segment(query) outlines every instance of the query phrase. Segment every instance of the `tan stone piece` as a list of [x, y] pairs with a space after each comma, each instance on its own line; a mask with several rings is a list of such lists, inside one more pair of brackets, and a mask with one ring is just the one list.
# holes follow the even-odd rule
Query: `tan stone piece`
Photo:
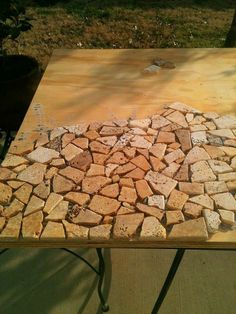
[[135, 180], [140, 180], [144, 178], [145, 174], [145, 173], [142, 169], [138, 168], [135, 169], [125, 174], [124, 177], [131, 178]]
[[22, 219], [22, 213], [18, 213], [17, 215], [9, 219], [5, 227], [1, 233], [0, 236], [1, 240], [6, 240], [17, 239], [19, 238], [21, 225]]
[[227, 192], [225, 193], [221, 193], [212, 195], [211, 198], [214, 200], [217, 207], [223, 209], [236, 211], [236, 201], [231, 193]]
[[193, 197], [189, 199], [189, 201], [200, 205], [206, 208], [213, 210], [214, 208], [214, 203], [212, 199], [206, 194], [202, 195], [198, 195]]
[[61, 221], [65, 219], [66, 215], [67, 215], [69, 202], [62, 200], [50, 213], [50, 214], [45, 217], [45, 220], [48, 221], [48, 220], [53, 221]]
[[65, 165], [65, 160], [63, 158], [60, 158], [52, 160], [53, 161], [49, 164], [54, 167], [63, 168]]
[[45, 183], [46, 182], [41, 182], [39, 185], [34, 188], [33, 193], [40, 198], [45, 199], [43, 200], [47, 199], [50, 193], [50, 184], [49, 182]]
[[225, 173], [233, 171], [233, 170], [226, 162], [218, 160], [208, 160], [208, 162], [211, 168], [215, 174]]
[[184, 216], [181, 210], [174, 210], [172, 211], [167, 211], [166, 214], [166, 224], [167, 226], [180, 223], [185, 221]]
[[117, 140], [117, 136], [110, 136], [106, 137], [100, 137], [96, 139], [98, 141], [104, 144], [104, 145], [113, 146], [116, 144]]
[[6, 222], [6, 218], [4, 217], [0, 217], [0, 233], [2, 231], [4, 227]]
[[120, 206], [120, 202], [114, 199], [99, 195], [94, 195], [89, 205], [89, 208], [93, 211], [99, 214], [106, 215], [108, 215], [115, 214]]
[[64, 199], [72, 203], [77, 203], [75, 204], [83, 205], [89, 202], [90, 198], [90, 196], [88, 194], [79, 192], [68, 192], [64, 197]]
[[112, 226], [111, 224], [104, 224], [90, 228], [89, 232], [89, 236], [90, 240], [109, 240], [110, 238], [110, 237]]
[[164, 169], [166, 166], [160, 159], [153, 156], [150, 156], [150, 162], [152, 166], [153, 170], [158, 172]]
[[173, 210], [182, 210], [182, 209], [187, 201], [189, 197], [187, 194], [182, 192], [175, 189], [170, 193], [170, 195], [166, 205], [168, 209]]
[[11, 200], [12, 194], [12, 189], [11, 187], [0, 182], [0, 204], [5, 205], [9, 204]]
[[149, 150], [147, 149], [139, 148], [138, 147], [136, 151], [142, 155], [148, 160], [149, 158]]
[[100, 190], [100, 194], [104, 196], [106, 196], [112, 198], [117, 198], [119, 194], [119, 184], [117, 183], [113, 183], [115, 184], [111, 184], [106, 186]]
[[217, 136], [222, 137], [228, 139], [235, 139], [235, 135], [233, 133], [230, 129], [220, 129], [218, 130], [209, 130], [208, 133], [214, 136]]
[[79, 240], [88, 240], [89, 228], [83, 226], [75, 225], [74, 223], [70, 223], [65, 220], [62, 220], [62, 222], [65, 228], [67, 238], [72, 239], [79, 238]]
[[172, 179], [157, 172], [151, 171], [151, 170], [146, 174], [145, 179], [146, 180], [147, 180], [154, 191], [162, 194], [167, 197], [168, 197], [171, 192], [176, 186], [178, 182], [177, 181]]
[[106, 177], [100, 176], [96, 176], [98, 177], [85, 177], [82, 182], [82, 188], [83, 192], [91, 194], [97, 193], [101, 188], [111, 183], [111, 179]]
[[178, 129], [180, 130], [176, 130], [175, 133], [181, 145], [182, 152], [183, 151], [185, 152], [191, 149], [192, 147], [191, 139], [190, 135], [190, 131], [188, 130], [182, 129]]
[[223, 146], [219, 147], [227, 156], [231, 157], [235, 157], [236, 155], [236, 148], [234, 147]]
[[107, 164], [105, 168], [105, 175], [108, 177], [112, 176], [115, 170], [116, 169], [120, 166], [116, 164]]
[[78, 155], [83, 152], [83, 150], [75, 145], [74, 145], [71, 143], [69, 143], [66, 147], [62, 149], [61, 154], [67, 161], [70, 161]]
[[38, 211], [44, 208], [45, 202], [41, 199], [34, 195], [33, 194], [29, 201], [29, 203], [28, 203], [24, 213], [24, 216], [26, 216], [33, 213]]
[[128, 239], [134, 237], [137, 233], [137, 231], [139, 227], [142, 223], [144, 218], [144, 214], [142, 213], [134, 213], [136, 214], [122, 215], [118, 215], [116, 218], [113, 230], [113, 237], [115, 238], [124, 239]]
[[128, 214], [135, 213], [135, 210], [124, 206], [121, 206], [117, 212], [117, 215], [123, 215]]
[[106, 160], [109, 158], [109, 155], [102, 154], [98, 153], [94, 153], [92, 154], [93, 158], [93, 163], [95, 164], [104, 165]]
[[227, 182], [228, 181], [232, 181], [236, 180], [236, 172], [229, 172], [231, 173], [226, 173], [220, 174], [218, 175], [218, 179], [219, 181], [223, 181]]
[[164, 156], [164, 160], [169, 164], [175, 161], [180, 158], [185, 157], [185, 156], [181, 149], [178, 149]]
[[198, 146], [205, 144], [209, 143], [208, 142], [207, 135], [206, 131], [199, 131], [197, 132], [191, 132], [191, 140], [193, 145], [200, 145]]
[[131, 158], [131, 163], [132, 163], [138, 167], [145, 171], [149, 170], [151, 167], [151, 166], [147, 160], [143, 155], [138, 155], [138, 156], [132, 159]]
[[17, 199], [16, 198], [11, 202], [10, 206], [6, 207], [5, 208], [2, 214], [4, 217], [8, 218], [14, 216], [20, 212], [22, 212], [24, 208], [25, 204], [21, 202]]
[[25, 182], [17, 181], [11, 180], [13, 181], [7, 181], [7, 184], [13, 189], [17, 189], [23, 185], [24, 183]]
[[141, 148], [145, 148], [150, 149], [152, 145], [152, 144], [143, 137], [138, 135], [136, 135], [130, 140], [130, 144], [132, 147]]
[[165, 207], [165, 199], [163, 195], [153, 195], [148, 197], [148, 205], [151, 206], [155, 206], [159, 208], [159, 209], [163, 209], [164, 211]]
[[45, 177], [46, 180], [50, 180], [54, 177], [55, 173], [56, 175], [59, 169], [56, 167], [52, 167], [46, 172]]
[[157, 138], [156, 143], [174, 143], [175, 141], [175, 134], [172, 132], [168, 132], [160, 131], [158, 134]]
[[230, 192], [232, 191], [236, 191], [236, 181], [229, 181], [227, 182], [226, 183], [227, 187]]
[[216, 177], [212, 170], [209, 166], [207, 162], [208, 161], [199, 161], [191, 165], [191, 170], [192, 174], [191, 178], [192, 182], [198, 182], [202, 183], [205, 182], [212, 181], [216, 180]]
[[132, 147], [125, 147], [123, 150], [124, 153], [127, 158], [131, 159], [135, 157], [136, 152], [136, 148]]
[[226, 210], [220, 209], [218, 210], [220, 217], [221, 221], [226, 225], [235, 226], [236, 223], [235, 218], [234, 212]]
[[152, 122], [152, 129], [158, 129], [170, 124], [170, 121], [169, 121], [165, 118], [159, 115], [155, 115], [154, 117], [153, 115]]
[[78, 215], [74, 218], [73, 217], [73, 222], [77, 224], [93, 226], [98, 225], [102, 220], [103, 216], [100, 215], [88, 209], [81, 209]]
[[6, 168], [4, 168], [0, 167], [0, 180], [6, 181], [5, 180], [15, 179], [17, 176], [18, 175], [11, 170]]
[[149, 196], [153, 195], [153, 193], [151, 189], [146, 180], [139, 180], [135, 182], [135, 185], [138, 196], [142, 199], [143, 199]]
[[59, 157], [59, 153], [56, 151], [52, 149], [47, 148], [39, 146], [33, 151], [27, 155], [27, 158], [33, 162], [44, 163], [48, 163], [52, 161], [52, 159], [57, 158]]
[[146, 130], [147, 130], [151, 123], [151, 120], [147, 118], [148, 119], [144, 119], [130, 120], [129, 123], [129, 127], [133, 128], [135, 127], [140, 128]]
[[84, 172], [78, 169], [69, 166], [65, 168], [64, 168], [59, 171], [59, 174], [67, 178], [68, 179], [72, 180], [74, 183], [79, 184], [82, 180], [84, 177]]
[[161, 221], [161, 219], [162, 219], [164, 215], [164, 211], [158, 208], [147, 205], [141, 203], [137, 203], [136, 205], [137, 209], [145, 214], [156, 217], [157, 219]]
[[40, 236], [43, 228], [42, 221], [43, 223], [43, 215], [42, 211], [38, 211], [40, 212], [36, 212], [28, 216], [23, 218], [22, 225], [22, 237], [25, 239], [39, 239]]
[[118, 136], [123, 134], [124, 130], [124, 128], [122, 127], [115, 127], [103, 126], [100, 132], [99, 131], [100, 135], [107, 136], [112, 136], [116, 135]]
[[170, 108], [174, 110], [177, 110], [184, 113], [201, 113], [200, 111], [185, 104], [180, 102], [175, 102], [173, 103], [168, 105], [167, 108]]
[[185, 117], [182, 113], [178, 111], [174, 111], [173, 113], [169, 114], [166, 118], [170, 121], [175, 123], [183, 127], [183, 128], [187, 128], [188, 127], [188, 123], [186, 122]]
[[83, 150], [89, 149], [88, 148], [89, 142], [88, 138], [77, 138], [73, 140], [72, 143], [73, 144], [78, 147], [82, 149]]
[[202, 212], [203, 207], [200, 205], [189, 202], [186, 202], [184, 206], [184, 207], [183, 211], [185, 216], [193, 219], [200, 217]]
[[48, 144], [49, 140], [48, 134], [47, 133], [43, 133], [41, 134], [40, 134], [36, 141], [35, 147], [38, 148], [36, 147], [42, 146]]
[[10, 154], [8, 153], [5, 157], [1, 164], [2, 167], [6, 167], [13, 168], [23, 164], [27, 164], [28, 162], [28, 160], [21, 156]]
[[65, 178], [60, 175], [55, 175], [53, 179], [53, 192], [58, 193], [64, 193], [70, 191], [74, 188], [75, 184], [72, 181]]
[[179, 190], [191, 196], [194, 195], [204, 194], [204, 184], [195, 182], [191, 183], [192, 182], [179, 182], [178, 187], [179, 185]]
[[85, 151], [81, 153], [73, 158], [69, 163], [69, 165], [75, 168], [77, 168], [83, 171], [85, 171], [89, 168], [91, 163], [92, 163], [92, 156], [90, 152], [89, 151]]
[[210, 209], [203, 209], [202, 212], [206, 222], [208, 232], [211, 233], [216, 233], [218, 230], [221, 223], [220, 216], [217, 212], [209, 210]]
[[99, 133], [95, 130], [90, 130], [88, 131], [83, 135], [88, 139], [91, 140], [94, 140], [99, 137]]
[[51, 221], [49, 221], [45, 227], [40, 238], [44, 240], [49, 239], [58, 239], [65, 238], [65, 234], [64, 229], [62, 223], [55, 222]]
[[100, 176], [100, 175], [103, 176], [105, 175], [105, 167], [103, 165], [91, 164], [89, 169], [86, 174], [87, 177]]
[[60, 195], [52, 192], [49, 196], [48, 199], [47, 199], [44, 207], [43, 210], [44, 213], [48, 214], [63, 200], [63, 196]]
[[210, 157], [206, 151], [201, 147], [197, 146], [194, 146], [188, 153], [186, 156], [184, 163], [185, 164], [193, 164], [199, 161], [208, 160], [210, 159]]
[[162, 174], [171, 178], [173, 178], [177, 172], [180, 167], [180, 165], [174, 162], [172, 163], [170, 163], [168, 167], [165, 168], [162, 172]]
[[134, 183], [132, 179], [130, 178], [121, 178], [119, 182], [119, 184], [122, 188], [122, 186], [131, 187], [131, 188], [134, 187]]
[[121, 190], [118, 200], [122, 202], [127, 202], [131, 204], [135, 204], [137, 198], [137, 194], [135, 189], [133, 188], [126, 187], [122, 187]]
[[14, 168], [13, 169], [14, 172], [18, 174], [19, 173], [26, 169], [27, 167], [27, 165], [25, 164], [18, 166]]
[[88, 127], [88, 124], [86, 123], [79, 123], [81, 124], [67, 126], [63, 127], [66, 128], [70, 133], [74, 133], [78, 136], [82, 135], [83, 134], [87, 131]]
[[129, 162], [126, 164], [122, 165], [118, 167], [115, 171], [116, 174], [122, 175], [131, 171], [137, 168], [136, 167], [134, 164], [133, 164]]
[[75, 134], [73, 133], [65, 133], [62, 137], [61, 142], [62, 148], [64, 148], [75, 139]]
[[31, 184], [36, 186], [42, 182], [46, 171], [47, 166], [43, 164], [39, 163], [35, 163], [31, 165], [30, 165], [17, 176], [17, 179], [21, 181], [24, 181]]
[[24, 183], [21, 187], [14, 192], [15, 197], [19, 200], [25, 204], [29, 203], [28, 202], [33, 189], [32, 185], [28, 184], [29, 183]]
[[210, 195], [211, 194], [215, 194], [219, 193], [228, 192], [228, 188], [225, 182], [223, 181], [214, 181], [210, 182], [205, 182], [205, 187], [206, 193]]
[[151, 154], [157, 158], [161, 159], [160, 160], [164, 157], [167, 146], [168, 145], [161, 143], [157, 143], [159, 144], [154, 144], [149, 150], [150, 154]]
[[164, 240], [166, 239], [166, 230], [161, 224], [156, 217], [146, 217], [143, 222], [141, 231], [140, 235], [140, 239], [143, 240], [151, 240], [155, 241]]

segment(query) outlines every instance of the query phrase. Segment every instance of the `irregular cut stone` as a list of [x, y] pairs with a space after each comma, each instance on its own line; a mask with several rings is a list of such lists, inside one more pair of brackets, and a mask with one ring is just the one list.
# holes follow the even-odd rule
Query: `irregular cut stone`
[[55, 175], [53, 179], [53, 192], [58, 193], [64, 193], [70, 191], [74, 188], [75, 184], [72, 181], [65, 178], [60, 175]]
[[210, 157], [206, 151], [203, 148], [196, 146], [190, 150], [186, 156], [185, 161], [184, 159], [184, 164], [193, 164], [199, 161], [207, 160], [211, 158]]
[[97, 176], [95, 177], [87, 177], [83, 179], [82, 184], [82, 188], [83, 192], [91, 194], [97, 193], [101, 188], [111, 183], [111, 179], [106, 177], [101, 176]]
[[233, 212], [231, 211], [220, 209], [218, 210], [220, 217], [220, 218], [222, 222], [223, 223], [227, 225], [234, 226], [236, 223], [234, 216], [235, 218], [235, 216]]
[[188, 164], [185, 164], [181, 165], [181, 166], [179, 170], [175, 176], [174, 179], [178, 181], [189, 181], [189, 168]]
[[236, 211], [236, 201], [231, 193], [227, 192], [226, 193], [222, 193], [216, 194], [211, 196], [211, 198], [215, 201], [217, 208], [219, 208], [223, 209]]
[[87, 171], [87, 170], [92, 162], [92, 156], [89, 151], [84, 151], [73, 158], [69, 163], [69, 165], [75, 168], [77, 168], [83, 171]]
[[88, 240], [89, 228], [82, 226], [76, 225], [72, 223], [70, 223], [65, 220], [62, 221], [62, 222], [65, 228], [67, 238], [71, 239], [78, 238], [81, 240]]
[[226, 128], [232, 129], [236, 129], [236, 118], [228, 115], [226, 115], [224, 116], [212, 118], [215, 120], [213, 120], [216, 125], [218, 129], [228, 129]]
[[170, 195], [166, 205], [168, 209], [173, 210], [182, 210], [182, 209], [184, 205], [187, 201], [189, 197], [186, 193], [184, 193], [175, 189], [170, 193]]
[[90, 228], [89, 232], [89, 236], [90, 240], [109, 240], [110, 238], [110, 237], [112, 226], [111, 224], [104, 224]]
[[129, 162], [129, 163], [126, 164], [118, 167], [115, 171], [115, 173], [121, 175], [129, 172], [137, 168], [136, 167], [134, 164], [133, 164]]
[[119, 182], [119, 184], [122, 188], [122, 186], [131, 187], [131, 188], [134, 187], [134, 183], [132, 179], [130, 178], [121, 178]]
[[138, 196], [142, 199], [143, 199], [153, 194], [153, 193], [150, 187], [147, 182], [148, 181], [143, 180], [140, 180], [136, 181], [135, 185]]
[[104, 126], [99, 133], [104, 136], [122, 135], [124, 131], [123, 127], [114, 127]]
[[194, 183], [188, 182], [179, 182], [179, 190], [189, 195], [195, 195], [204, 194], [204, 184], [200, 183], [192, 182]]
[[69, 143], [66, 147], [62, 149], [61, 154], [67, 161], [70, 161], [81, 153], [83, 152], [83, 150], [75, 145], [74, 145], [71, 143]]
[[55, 173], [56, 175], [59, 169], [55, 167], [51, 167], [46, 173], [45, 175], [45, 179], [48, 180], [50, 180], [54, 177]]
[[228, 188], [225, 182], [223, 181], [215, 181], [211, 182], [205, 182], [205, 189], [207, 194], [215, 194], [224, 192], [228, 192]]
[[180, 223], [185, 221], [184, 216], [181, 210], [175, 210], [173, 211], [167, 211], [166, 214], [166, 224], [167, 226]]
[[206, 208], [213, 210], [214, 208], [214, 203], [212, 199], [206, 194], [202, 195], [194, 196], [188, 200], [194, 203], [198, 204]]
[[152, 124], [152, 129], [158, 129], [170, 124], [170, 121], [169, 121], [165, 118], [159, 115], [155, 115], [154, 117], [153, 115]]
[[154, 191], [162, 194], [167, 197], [168, 197], [171, 192], [176, 186], [178, 182], [157, 172], [154, 172], [150, 170], [146, 175], [145, 178], [149, 183]]
[[43, 210], [44, 213], [48, 214], [63, 200], [63, 196], [60, 195], [52, 192], [49, 196], [48, 199], [47, 199], [44, 207]]
[[192, 165], [191, 166], [191, 170], [192, 174], [191, 178], [192, 182], [198, 182], [202, 183], [203, 182], [212, 181], [216, 180], [216, 177], [212, 170], [209, 166], [207, 162], [208, 161], [199, 161]]
[[145, 148], [150, 149], [152, 145], [150, 142], [143, 137], [138, 135], [136, 135], [130, 140], [130, 144], [132, 147], [141, 148]]
[[204, 124], [208, 130], [215, 130], [216, 129], [216, 125], [211, 121], [207, 122], [204, 122]]
[[135, 213], [135, 210], [133, 209], [127, 208], [129, 207], [121, 206], [117, 212], [117, 215], [123, 215], [128, 214]]
[[132, 163], [138, 167], [145, 171], [149, 170], [151, 167], [151, 166], [145, 157], [141, 155], [138, 155], [138, 156], [132, 159], [131, 158], [131, 163]]
[[61, 201], [50, 213], [50, 214], [45, 217], [45, 220], [56, 221], [61, 221], [65, 219], [66, 215], [67, 215], [69, 202], [67, 201]]
[[174, 143], [175, 141], [175, 134], [172, 132], [168, 132], [160, 131], [158, 134], [156, 142], [159, 143]]
[[93, 156], [93, 160], [94, 164], [104, 165], [106, 160], [109, 158], [109, 155], [106, 155], [97, 153], [93, 153], [92, 156]]
[[155, 206], [159, 208], [159, 209], [163, 209], [164, 211], [165, 207], [165, 199], [163, 195], [153, 195], [148, 197], [148, 205], [151, 206]]
[[228, 181], [230, 182], [226, 182], [227, 187], [229, 191], [236, 191], [236, 181]]
[[150, 156], [150, 162], [152, 166], [153, 170], [158, 172], [164, 169], [166, 166], [160, 159], [152, 156]]
[[94, 140], [99, 137], [99, 133], [95, 130], [90, 130], [83, 135], [90, 140]]
[[119, 184], [115, 183], [114, 184], [108, 185], [101, 189], [100, 192], [101, 195], [113, 198], [117, 198], [119, 194]]
[[[205, 122], [203, 126], [203, 124], [190, 126], [190, 131], [193, 132], [205, 131], [209, 129], [205, 126]], [[214, 127], [213, 129], [215, 129]], [[205, 135], [206, 137], [206, 134]]]
[[27, 167], [26, 169], [19, 173], [19, 174], [17, 177], [17, 179], [23, 181], [36, 185], [40, 184], [43, 180], [46, 170], [46, 168], [47, 166], [40, 163], [34, 163], [34, 164]]
[[77, 224], [87, 225], [91, 226], [98, 225], [101, 221], [103, 217], [103, 216], [100, 215], [88, 209], [81, 209], [78, 215], [74, 218], [73, 217], [73, 222]]
[[[64, 148], [75, 139], [75, 134], [71, 133], [67, 133], [63, 135], [61, 140], [62, 144], [61, 143], [62, 148]], [[76, 146], [78, 146], [77, 144]]]
[[197, 132], [192, 132], [191, 135], [192, 144], [195, 145], [200, 145], [207, 144], [208, 142], [207, 136], [206, 135], [206, 131], [199, 131]]
[[15, 179], [17, 176], [18, 175], [11, 170], [6, 168], [4, 168], [0, 167], [0, 180], [4, 181], [6, 180]]
[[8, 218], [14, 216], [20, 212], [22, 212], [23, 208], [24, 208], [25, 204], [21, 202], [17, 199], [16, 198], [11, 202], [10, 206], [6, 207], [2, 214], [4, 216]]
[[90, 197], [89, 195], [85, 193], [75, 192], [68, 192], [64, 197], [64, 199], [70, 201], [68, 202], [77, 203], [75, 204], [83, 205], [89, 202], [90, 201]]
[[108, 163], [122, 165], [127, 163], [129, 161], [125, 156], [123, 152], [117, 152], [115, 153], [105, 162]]
[[236, 157], [232, 158], [230, 166], [235, 170], [236, 170]]
[[229, 172], [233, 171], [233, 170], [226, 162], [217, 160], [208, 160], [208, 162], [211, 168], [215, 174], [217, 174]]
[[79, 136], [86, 132], [88, 128], [88, 124], [86, 123], [82, 123], [72, 126], [67, 126], [63, 128], [66, 128], [70, 133], [74, 133], [78, 136]]
[[24, 183], [21, 187], [14, 192], [15, 197], [19, 200], [25, 204], [29, 203], [28, 202], [33, 189], [32, 185], [28, 184], [29, 183]]
[[50, 140], [54, 140], [53, 139], [62, 135], [66, 133], [68, 131], [66, 130], [62, 127], [58, 127], [53, 129], [52, 129], [50, 133]]
[[18, 166], [14, 168], [13, 167], [14, 172], [18, 174], [19, 173], [26, 169], [27, 167], [27, 165], [25, 164], [23, 165]]
[[79, 184], [82, 180], [84, 177], [84, 172], [78, 169], [69, 166], [65, 168], [60, 170], [59, 173], [61, 175], [73, 181], [74, 183]]
[[215, 119], [219, 117], [219, 115], [217, 113], [213, 112], [207, 112], [203, 114], [204, 117], [208, 119]]
[[158, 208], [146, 205], [141, 203], [137, 203], [137, 206], [136, 204], [137, 209], [145, 214], [156, 217], [157, 219], [161, 221], [162, 217], [163, 219], [164, 214], [163, 210], [162, 210]]
[[216, 158], [224, 156], [225, 154], [221, 149], [215, 146], [207, 145], [203, 145], [203, 147], [209, 155], [212, 158]]
[[220, 217], [218, 213], [214, 211], [212, 211], [208, 209], [204, 209], [202, 210], [206, 223], [208, 232], [210, 233], [214, 233], [217, 232], [221, 223]]
[[114, 199], [98, 195], [94, 195], [89, 205], [89, 208], [93, 211], [99, 214], [106, 215], [115, 214], [120, 206], [120, 202]]
[[105, 175], [105, 167], [103, 165], [91, 164], [89, 169], [86, 174], [86, 176], [90, 177], [94, 176], [98, 176], [102, 175], [101, 176]]
[[89, 146], [92, 152], [95, 152], [104, 154], [108, 154], [110, 150], [110, 147], [101, 143], [97, 141], [92, 141], [94, 142], [90, 142]]
[[180, 158], [185, 157], [185, 156], [181, 149], [178, 149], [168, 154], [164, 157], [164, 160], [169, 164], [175, 161]]
[[0, 204], [5, 205], [9, 204], [11, 200], [12, 194], [12, 189], [11, 187], [0, 182]]
[[7, 154], [1, 164], [2, 167], [8, 167], [13, 168], [23, 164], [27, 164], [28, 162], [29, 161], [21, 156], [14, 155], [10, 154]]
[[110, 136], [106, 137], [103, 137], [97, 138], [97, 142], [98, 141], [104, 144], [109, 146], [113, 146], [115, 145], [117, 141], [117, 137], [115, 136]]
[[169, 120], [172, 122], [173, 122], [185, 128], [189, 127], [188, 126], [188, 123], [186, 122], [185, 117], [182, 113], [178, 111], [174, 111], [174, 112], [168, 115], [167, 118]]
[[160, 159], [160, 160], [164, 157], [167, 146], [168, 145], [161, 143], [157, 143], [159, 144], [154, 144], [149, 150], [150, 154], [154, 155], [155, 157]]
[[35, 195], [45, 200], [49, 196], [50, 192], [50, 185], [51, 184], [42, 182], [37, 186], [35, 187], [33, 191]]
[[25, 208], [24, 216], [26, 216], [33, 213], [38, 211], [44, 208], [45, 202], [41, 199], [37, 197], [34, 194], [30, 199], [28, 204], [27, 205], [26, 210]]
[[39, 146], [41, 147], [38, 147], [33, 151], [27, 155], [27, 158], [32, 161], [34, 162], [43, 163], [48, 163], [52, 161], [52, 159], [57, 158], [59, 157], [59, 153], [56, 151], [55, 150], [43, 147]]
[[206, 225], [205, 221], [203, 217], [191, 220], [189, 220], [179, 224], [175, 224], [169, 234], [168, 239], [173, 240], [177, 240], [198, 241], [204, 241], [208, 239], [208, 234]]
[[22, 218], [22, 213], [18, 213], [17, 215], [9, 219], [5, 227], [2, 232], [1, 231], [0, 237], [2, 240], [7, 239], [5, 240], [17, 239], [19, 238], [21, 226]]
[[25, 239], [39, 239], [40, 236], [43, 228], [42, 221], [43, 223], [43, 215], [42, 211], [40, 211], [23, 218], [22, 225], [22, 237]]
[[189, 202], [188, 202], [186, 203], [185, 203], [183, 211], [184, 211], [184, 215], [187, 217], [192, 218], [192, 219], [200, 217], [202, 212], [203, 207], [200, 205]]
[[137, 194], [135, 189], [127, 187], [122, 187], [121, 190], [118, 200], [122, 202], [123, 200], [123, 202], [127, 202], [131, 204], [135, 204], [135, 203], [137, 199]]
[[[229, 140], [225, 140], [224, 143], [225, 146], [229, 146], [236, 147], [236, 140], [232, 140], [228, 139]], [[235, 135], [235, 132], [234, 133]]]
[[192, 125], [199, 125], [205, 122], [207, 120], [201, 115], [195, 115], [194, 119], [189, 123], [190, 127]]
[[65, 238], [65, 234], [64, 229], [62, 223], [55, 222], [51, 221], [49, 221], [45, 227], [40, 238], [43, 239], [56, 239]]
[[108, 177], [112, 176], [115, 170], [116, 169], [120, 166], [116, 164], [107, 164], [105, 168], [105, 175]]
[[147, 119], [131, 120], [129, 121], [129, 125], [131, 128], [136, 127], [146, 130], [147, 130], [151, 123], [151, 120], [147, 118]]
[[235, 135], [233, 133], [230, 129], [221, 129], [217, 130], [212, 130], [208, 131], [208, 133], [214, 136], [217, 136], [222, 137], [228, 139], [235, 139]]
[[113, 237], [115, 238], [124, 239], [128, 239], [134, 237], [137, 233], [137, 231], [139, 227], [142, 223], [144, 219], [144, 214], [142, 213], [134, 213], [136, 214], [122, 215], [118, 215], [116, 218], [113, 230]]
[[236, 156], [236, 149], [235, 147], [221, 146], [223, 147], [219, 147], [227, 156], [232, 157]]
[[209, 142], [212, 146], [221, 146], [223, 145], [223, 141], [221, 137], [218, 137], [214, 135], [208, 134], [207, 133], [207, 138]]
[[191, 139], [190, 135], [190, 131], [188, 130], [182, 129], [178, 129], [180, 130], [176, 130], [175, 133], [180, 142], [182, 151], [185, 151], [183, 152], [190, 150], [192, 147]]
[[162, 172], [162, 174], [168, 176], [168, 177], [173, 178], [174, 176], [177, 172], [180, 167], [180, 165], [176, 163], [172, 162], [174, 163], [170, 163], [168, 167], [165, 168]]
[[153, 240], [155, 241], [162, 240], [166, 239], [166, 230], [161, 224], [156, 217], [146, 217], [143, 222], [141, 231], [140, 235], [140, 239], [143, 240]]
[[236, 172], [229, 172], [231, 173], [227, 173], [219, 174], [218, 176], [218, 180], [221, 181], [232, 181], [236, 180]]
[[145, 174], [145, 172], [139, 168], [137, 168], [131, 171], [124, 175], [126, 176], [123, 177], [131, 178], [135, 180], [140, 180], [144, 178]]
[[35, 147], [37, 148], [37, 147], [46, 145], [47, 143], [48, 145], [49, 139], [48, 135], [47, 133], [44, 133], [40, 134], [36, 141]]
[[23, 182], [17, 181], [11, 180], [13, 181], [7, 181], [7, 184], [13, 189], [17, 189], [23, 185], [25, 183]]
[[169, 108], [180, 111], [184, 113], [201, 113], [200, 111], [187, 105], [183, 103], [177, 102], [175, 102], [167, 106]]
[[63, 158], [60, 158], [52, 160], [52, 163], [51, 161], [50, 165], [55, 167], [62, 168], [65, 166], [65, 160]]
[[133, 147], [124, 147], [123, 151], [126, 156], [126, 157], [130, 158], [130, 159], [135, 157], [136, 151], [137, 150]]

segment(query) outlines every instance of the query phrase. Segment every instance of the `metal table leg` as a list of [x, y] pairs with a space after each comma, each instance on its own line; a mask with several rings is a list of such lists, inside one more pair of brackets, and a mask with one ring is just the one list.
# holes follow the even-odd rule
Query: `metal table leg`
[[176, 273], [183, 257], [185, 250], [186, 249], [178, 249], [175, 256], [168, 274], [158, 297], [151, 313], [152, 314], [157, 314], [160, 308], [169, 289]]

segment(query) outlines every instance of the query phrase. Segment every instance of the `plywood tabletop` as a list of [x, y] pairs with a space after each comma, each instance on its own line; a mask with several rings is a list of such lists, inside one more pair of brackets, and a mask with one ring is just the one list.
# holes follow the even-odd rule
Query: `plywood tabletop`
[[[236, 91], [235, 87], [236, 75], [236, 69], [234, 61], [236, 49], [207, 49], [156, 49], [122, 50], [56, 50], [53, 54], [17, 136], [17, 140], [12, 145], [29, 145], [37, 138], [39, 133], [58, 126], [73, 125], [82, 122], [118, 119], [126, 119], [130, 117], [144, 118], [155, 113], [162, 108], [164, 104], [180, 101], [204, 112], [213, 111], [220, 113], [236, 114]], [[74, 241], [69, 239], [54, 241], [47, 240], [39, 241], [26, 240], [5, 242], [0, 240], [0, 246], [25, 246], [58, 247], [62, 246], [109, 247], [153, 247], [226, 248], [236, 248], [236, 230], [214, 233], [206, 242], [196, 241], [172, 241], [168, 240], [162, 241], [120, 241], [116, 240], [102, 241]], [[161, 58], [172, 62], [177, 66], [173, 69], [162, 69], [154, 75], [144, 75], [143, 70], [150, 65], [155, 58]]]

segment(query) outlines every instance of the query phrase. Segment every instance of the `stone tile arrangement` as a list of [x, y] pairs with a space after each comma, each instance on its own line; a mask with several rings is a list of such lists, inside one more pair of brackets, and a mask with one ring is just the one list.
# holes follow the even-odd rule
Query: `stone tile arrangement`
[[220, 116], [216, 113], [202, 113], [184, 104], [174, 102], [150, 117], [142, 119], [116, 120], [60, 127], [40, 135], [36, 142], [25, 145], [12, 146], [0, 168], [0, 240], [35, 239], [44, 240], [65, 239], [101, 241], [130, 240], [173, 240], [206, 241], [214, 232], [235, 228], [236, 194], [236, 118], [229, 116]]

